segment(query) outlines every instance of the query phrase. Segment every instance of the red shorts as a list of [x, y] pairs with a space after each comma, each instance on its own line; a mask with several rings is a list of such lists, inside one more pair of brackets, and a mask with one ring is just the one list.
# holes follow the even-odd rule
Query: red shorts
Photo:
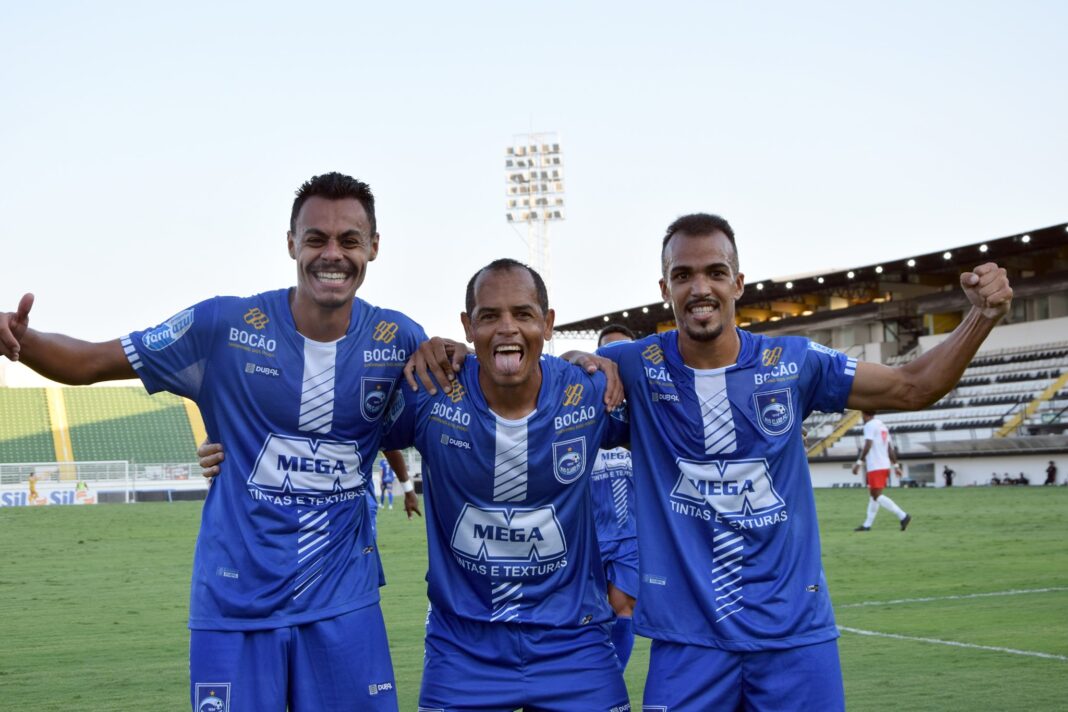
[[885, 489], [888, 481], [890, 470], [888, 469], [882, 469], [867, 472], [867, 484], [870, 489]]

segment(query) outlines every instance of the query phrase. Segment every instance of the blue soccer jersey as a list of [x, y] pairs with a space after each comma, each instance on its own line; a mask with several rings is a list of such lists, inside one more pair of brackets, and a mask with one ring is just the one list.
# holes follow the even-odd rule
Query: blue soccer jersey
[[194, 558], [189, 625], [193, 629], [252, 630], [296, 625], [334, 616], [377, 602], [382, 569], [372, 533], [366, 493], [380, 444], [384, 414], [408, 356], [425, 337], [421, 328], [405, 316], [355, 299], [347, 335], [331, 344], [307, 340], [296, 331], [285, 289], [245, 298], [219, 297], [204, 301], [153, 328], [122, 338], [128, 359], [149, 392], [169, 391], [196, 401], [203, 415], [209, 438], [224, 445], [227, 458], [206, 499]]
[[422, 456], [429, 560], [428, 595], [434, 610], [472, 620], [570, 627], [607, 621], [612, 617], [604, 593], [606, 586], [599, 558], [587, 479], [608, 422], [603, 403], [605, 380], [600, 374], [593, 377], [555, 357], [543, 356], [540, 362], [543, 379], [535, 411], [518, 421], [501, 418], [490, 410], [478, 385], [479, 360], [469, 355], [450, 394], [402, 389], [391, 405], [390, 418], [395, 420], [383, 447], [396, 450], [414, 444]]
[[638, 633], [655, 639], [742, 651], [787, 648], [834, 639], [837, 633], [822, 565], [815, 506], [801, 429], [802, 420], [813, 410], [838, 411], [844, 409], [856, 371], [856, 360], [800, 337], [765, 337], [738, 330], [742, 346], [736, 364], [717, 370], [695, 370], [686, 366], [678, 349], [676, 330], [599, 351], [618, 363], [627, 394], [638, 506], [637, 518], [641, 580], [635, 621]]
[[598, 451], [591, 475], [591, 491], [593, 499], [597, 537], [600, 542], [611, 542], [636, 537], [636, 531], [634, 518], [635, 502], [631, 452], [627, 448], [619, 447]]

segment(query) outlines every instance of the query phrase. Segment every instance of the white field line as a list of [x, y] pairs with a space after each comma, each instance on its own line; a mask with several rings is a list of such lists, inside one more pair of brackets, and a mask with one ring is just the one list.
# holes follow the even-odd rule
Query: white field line
[[977, 598], [1020, 595], [1027, 594], [1068, 591], [1068, 587], [1050, 587], [1038, 589], [1016, 590], [970, 594], [888, 600], [884, 601], [868, 601], [856, 603], [835, 605], [834, 609], [843, 609], [873, 606], [880, 606], [900, 604], [972, 599]]
[[983, 650], [1056, 660], [1068, 662], [1068, 656], [1057, 655], [1031, 651], [1026, 651], [1002, 647], [972, 644], [938, 639], [909, 636], [871, 631], [839, 626], [839, 630], [860, 635], [888, 638], [900, 640], [938, 644], [971, 649]]
[[[945, 645], [949, 646], [998, 652], [1063, 661], [1068, 661], [1068, 657], [1059, 655], [994, 646], [989, 646], [930, 638], [918, 637], [864, 630], [838, 625], [839, 630], [860, 635]], [[853, 608], [899, 604], [971, 599], [979, 598], [1068, 591], [1068, 587], [1051, 587], [1039, 589], [1014, 590], [961, 595], [899, 599], [884, 601], [870, 601], [836, 606], [835, 608]]]

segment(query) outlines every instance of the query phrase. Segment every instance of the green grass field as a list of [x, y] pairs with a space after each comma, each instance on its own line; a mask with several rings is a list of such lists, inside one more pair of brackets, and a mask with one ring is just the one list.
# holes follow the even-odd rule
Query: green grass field
[[[865, 490], [818, 490], [825, 564], [839, 625], [845, 628], [840, 643], [849, 710], [1063, 710], [1068, 689], [1068, 487], [1003, 489], [893, 490], [890, 495], [915, 518], [908, 532], [900, 533], [895, 519], [883, 510], [870, 533], [851, 532], [864, 516]], [[201, 504], [175, 503], [0, 509], [0, 540], [4, 545], [0, 585], [0, 708], [7, 710], [188, 710], [186, 610], [191, 559]], [[415, 710], [419, 685], [424, 611], [425, 534], [421, 521], [409, 523], [398, 509], [379, 516], [380, 544], [390, 584], [382, 591], [402, 710]], [[626, 675], [635, 710], [639, 710], [649, 643], [640, 639]]]

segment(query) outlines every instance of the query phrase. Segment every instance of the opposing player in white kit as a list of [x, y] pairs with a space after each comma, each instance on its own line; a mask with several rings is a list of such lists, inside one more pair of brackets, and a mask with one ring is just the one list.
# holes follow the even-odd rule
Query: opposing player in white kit
[[194, 711], [266, 712], [338, 710], [397, 710], [396, 691], [379, 601], [382, 571], [371, 527], [366, 491], [382, 435], [382, 419], [408, 355], [425, 336], [420, 327], [403, 315], [353, 298], [380, 246], [372, 193], [366, 184], [334, 172], [311, 179], [296, 192], [287, 239], [289, 254], [297, 263], [297, 286], [244, 298], [219, 296], [190, 307], [158, 326], [99, 344], [28, 329], [32, 295], [25, 295], [15, 313], [0, 314], [0, 355], [20, 360], [51, 379], [73, 384], [139, 377], [150, 392], [165, 390], [193, 399], [201, 409], [210, 439], [225, 445], [228, 464], [208, 492], [195, 552], [190, 603], [190, 700]]
[[[631, 454], [625, 446], [599, 451], [590, 479], [598, 543], [606, 578], [608, 600], [616, 616], [612, 628], [612, 641], [621, 664], [625, 669], [634, 645], [633, 615], [639, 580], [637, 538], [635, 519], [635, 492]], [[598, 348], [615, 343], [633, 341], [635, 335], [624, 325], [610, 324], [601, 329], [598, 336]]]
[[882, 493], [889, 480], [891, 468], [900, 468], [895, 449], [891, 441], [889, 431], [884, 423], [871, 411], [864, 411], [862, 415], [864, 423], [863, 430], [865, 441], [862, 451], [852, 469], [853, 474], [858, 474], [862, 464], [866, 467], [867, 484], [870, 494], [865, 521], [853, 531], [861, 532], [870, 531], [880, 506], [887, 509], [899, 519], [901, 532], [907, 528], [912, 518], [887, 496]]

